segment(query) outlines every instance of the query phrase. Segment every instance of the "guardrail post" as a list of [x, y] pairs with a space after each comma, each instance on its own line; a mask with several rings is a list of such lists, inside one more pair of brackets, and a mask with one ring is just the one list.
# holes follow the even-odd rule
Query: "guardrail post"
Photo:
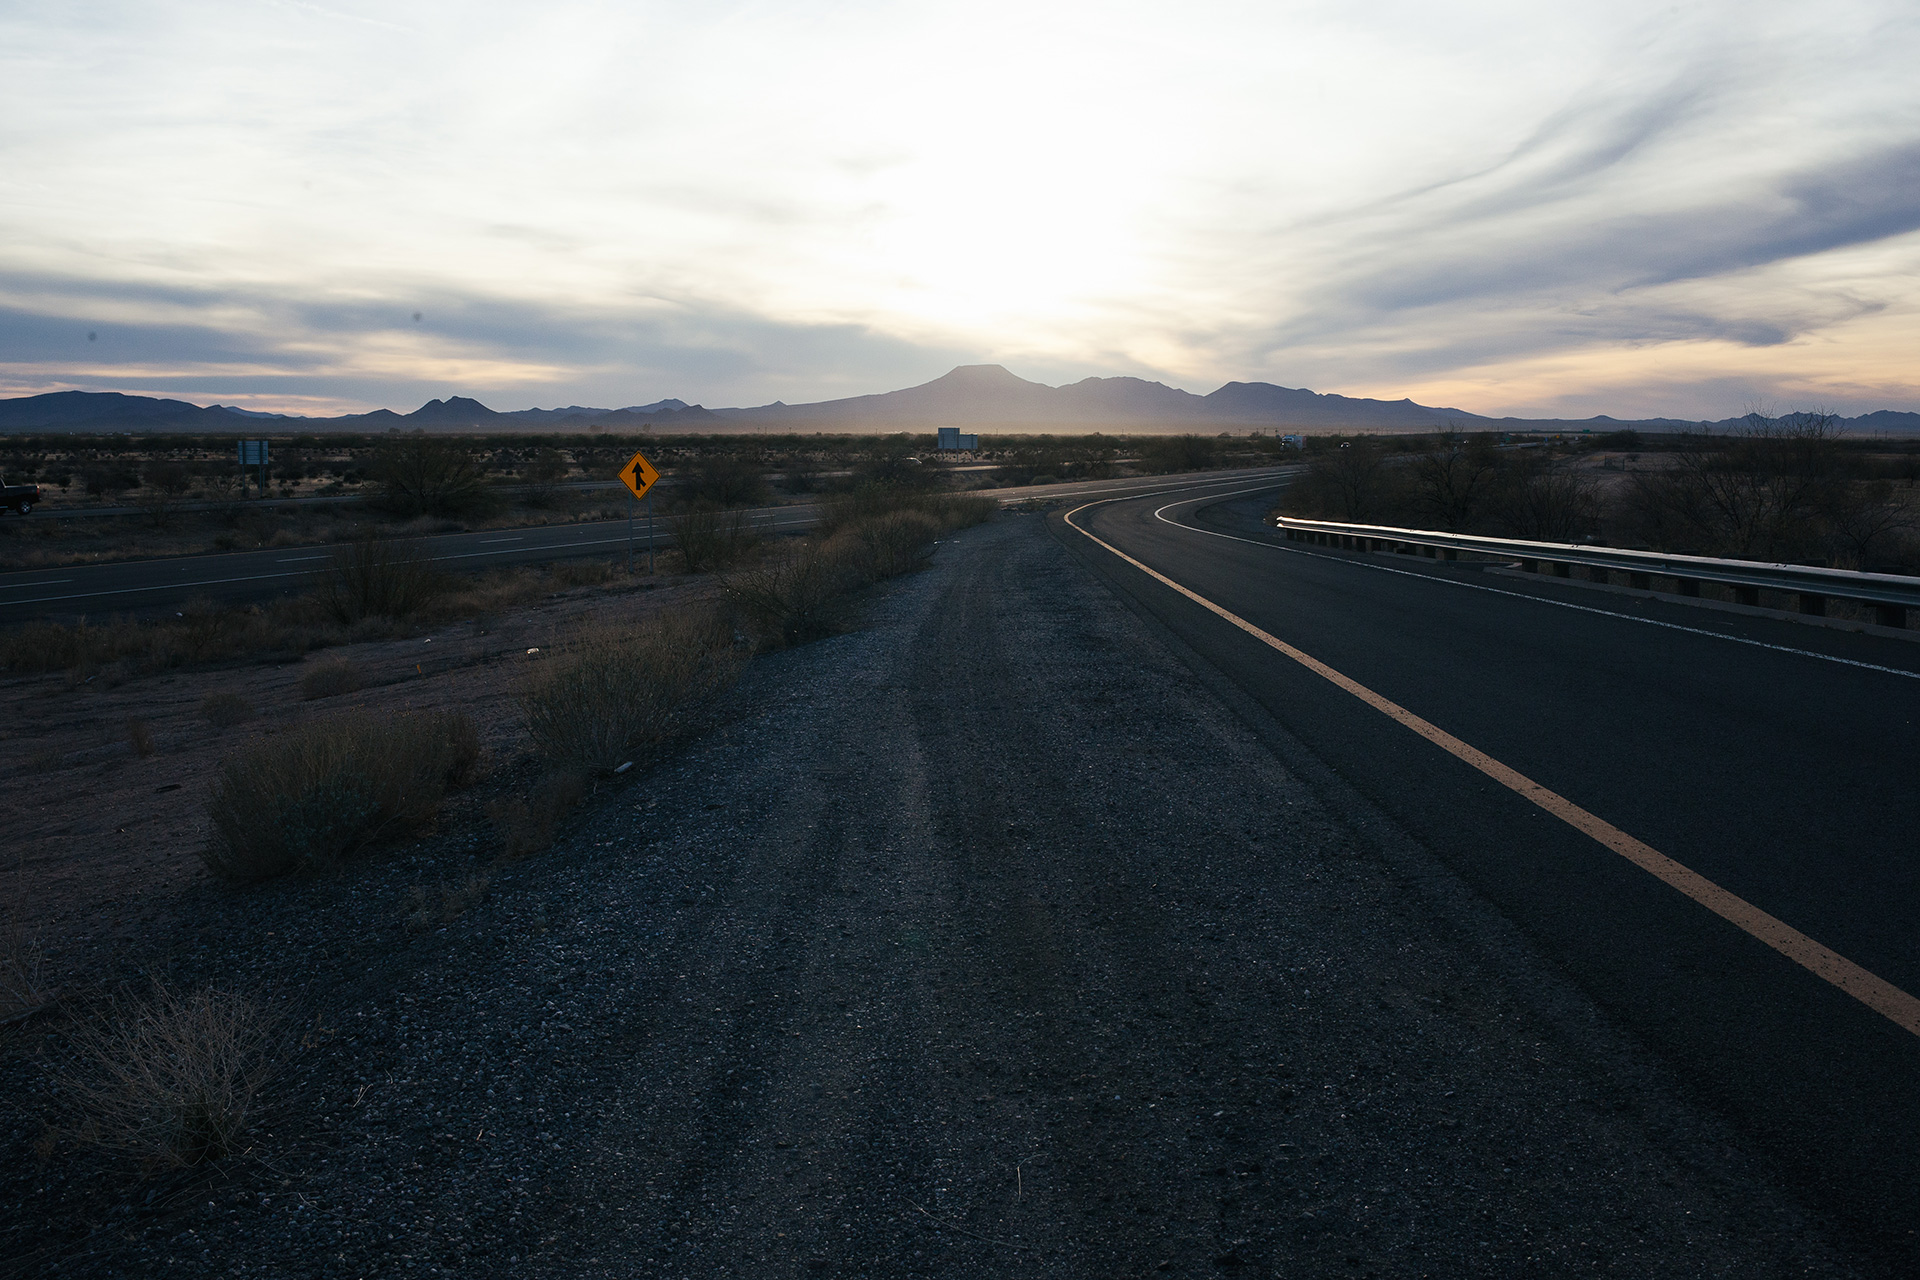
[[1700, 583], [1698, 579], [1681, 577], [1676, 580], [1678, 594], [1687, 597], [1696, 598], [1700, 596]]
[[1905, 605], [1876, 603], [1874, 607], [1877, 625], [1895, 628], [1904, 628], [1907, 624], [1907, 610]]
[[1537, 573], [1539, 570], [1539, 564], [1537, 560], [1529, 558], [1522, 558], [1519, 562], [1522, 571], [1528, 573]]
[[1446, 548], [1442, 550], [1442, 558], [1447, 561], [1458, 561], [1459, 554], [1456, 549]]
[[1759, 589], [1751, 586], [1735, 585], [1734, 590], [1737, 602], [1742, 605], [1756, 607], [1760, 604]]
[[1572, 567], [1570, 563], [1564, 562], [1553, 562], [1552, 567], [1554, 576], [1562, 578], [1570, 578]]
[[1629, 572], [1629, 586], [1634, 589], [1641, 590], [1651, 590], [1651, 579], [1649, 574], [1641, 572]]
[[1826, 597], [1808, 592], [1800, 592], [1799, 597], [1799, 610], [1801, 614], [1808, 616], [1826, 616]]

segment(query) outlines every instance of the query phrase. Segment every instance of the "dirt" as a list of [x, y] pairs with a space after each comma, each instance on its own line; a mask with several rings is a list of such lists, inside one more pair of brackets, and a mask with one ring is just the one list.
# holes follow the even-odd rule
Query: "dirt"
[[[237, 892], [181, 887], [175, 927], [128, 951], [185, 983], [210, 980], [272, 998], [298, 1026], [254, 1150], [211, 1171], [147, 1178], [48, 1137], [61, 1106], [41, 1065], [66, 1051], [57, 1019], [15, 1030], [0, 1066], [12, 1107], [0, 1180], [6, 1252], [25, 1269], [76, 1275], [478, 1276], [1851, 1275], [1805, 1212], [1486, 908], [1336, 783], [1306, 784], [1246, 714], [1212, 693], [1175, 646], [1099, 585], [1034, 516], [1010, 516], [944, 543], [932, 568], [875, 593], [862, 630], [756, 660], [698, 738], [594, 803], [549, 851], [503, 868], [457, 918], [417, 928], [410, 892], [474, 858], [484, 837], [458, 833], [340, 875]], [[381, 670], [403, 674], [409, 651], [395, 646]]]
[[[649, 583], [575, 588], [498, 617], [452, 622], [395, 639], [327, 648], [303, 657], [132, 678], [111, 667], [86, 676], [64, 673], [0, 678], [0, 715], [12, 729], [0, 744], [0, 810], [10, 814], [12, 853], [0, 871], [13, 931], [34, 941], [43, 959], [45, 984], [56, 989], [88, 983], [90, 973], [113, 967], [109, 957], [143, 935], [177, 929], [185, 890], [203, 884], [206, 874], [197, 852], [205, 837], [205, 804], [228, 754], [302, 722], [352, 709], [384, 714], [415, 710], [463, 709], [476, 721], [487, 760], [509, 774], [523, 746], [516, 697], [525, 668], [587, 617], [636, 615], [685, 607], [718, 595], [712, 579], [668, 578]], [[361, 690], [309, 701], [301, 681], [317, 665], [342, 661], [360, 671]], [[237, 697], [252, 714], [224, 729], [202, 711], [216, 694]], [[457, 817], [472, 820], [497, 788], [483, 787], [456, 804]]]

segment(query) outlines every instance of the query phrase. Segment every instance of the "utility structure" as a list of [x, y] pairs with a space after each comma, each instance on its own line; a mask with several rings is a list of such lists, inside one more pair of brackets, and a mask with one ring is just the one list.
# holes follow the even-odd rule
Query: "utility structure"
[[267, 497], [269, 452], [269, 441], [263, 440], [239, 440], [238, 445], [238, 461], [241, 468], [242, 494], [244, 499], [248, 467], [257, 466], [259, 470], [259, 485], [261, 498]]
[[978, 436], [973, 434], [962, 434], [957, 427], [940, 427], [937, 432], [938, 440], [937, 446], [940, 451], [956, 451], [971, 452], [978, 449]]

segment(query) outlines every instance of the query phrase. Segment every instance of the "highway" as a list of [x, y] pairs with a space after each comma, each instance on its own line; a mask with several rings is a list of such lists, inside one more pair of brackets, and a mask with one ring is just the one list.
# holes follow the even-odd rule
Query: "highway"
[[[238, 603], [306, 589], [333, 557], [332, 547], [309, 546], [85, 565], [0, 573], [0, 609], [9, 623], [41, 617], [151, 613], [196, 598]], [[630, 540], [627, 520], [445, 534], [407, 540], [421, 558], [456, 572], [624, 553]], [[1150, 477], [978, 491], [996, 501], [1049, 500], [1167, 488], [1181, 484], [1243, 482], [1283, 474], [1285, 469], [1198, 474], [1190, 478]], [[745, 513], [755, 529], [766, 534], [798, 533], [812, 526], [819, 512], [814, 504], [754, 508]], [[673, 544], [664, 516], [654, 524], [653, 545], [664, 550]], [[648, 547], [645, 519], [634, 521], [632, 543], [639, 552]]]
[[[1247, 702], [1284, 758], [1346, 784], [1505, 916], [1614, 1020], [1670, 1066], [1677, 1087], [1725, 1118], [1795, 1191], [1897, 1271], [1920, 1271], [1920, 1002], [1920, 821], [1920, 645], [1493, 576], [1471, 566], [1289, 545], [1261, 522], [1271, 490], [1095, 503], [1056, 517], [1056, 535]], [[1702, 904], [1717, 887], [1814, 944], [1797, 959]], [[1657, 852], [1709, 884], [1691, 897], [1594, 836], [1595, 829]], [[1868, 975], [1849, 991], [1813, 971], [1822, 946]], [[1891, 985], [1878, 1010], [1857, 995], [1875, 979]], [[1560, 808], [1527, 793], [1527, 781], [1549, 789]]]

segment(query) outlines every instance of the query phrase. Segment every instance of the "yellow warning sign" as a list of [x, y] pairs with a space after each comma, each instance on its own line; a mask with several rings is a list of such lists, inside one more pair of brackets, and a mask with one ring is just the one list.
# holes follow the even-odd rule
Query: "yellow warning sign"
[[636, 498], [643, 497], [660, 476], [657, 470], [641, 453], [636, 452], [618, 474], [618, 478], [630, 489]]

